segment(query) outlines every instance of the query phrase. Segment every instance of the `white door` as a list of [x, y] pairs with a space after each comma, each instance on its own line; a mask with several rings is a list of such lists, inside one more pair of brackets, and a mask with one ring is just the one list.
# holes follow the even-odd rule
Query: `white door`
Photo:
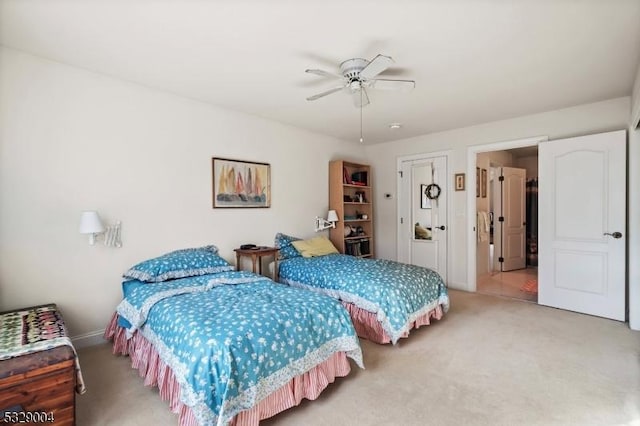
[[626, 131], [617, 131], [606, 133], [547, 142], [539, 144], [539, 303], [545, 305], [618, 320], [625, 321], [625, 284], [626, 158]]
[[502, 252], [500, 259], [502, 267], [501, 271], [509, 271], [526, 268], [526, 211], [525, 207], [526, 185], [526, 169], [522, 169], [509, 167], [502, 167], [500, 180], [501, 186], [501, 218], [498, 219], [501, 226]]
[[401, 181], [398, 200], [399, 216], [400, 216], [398, 258], [400, 262], [412, 264], [429, 268], [439, 273], [445, 282], [447, 282], [447, 237], [448, 233], [447, 222], [447, 157], [440, 156], [402, 162], [399, 177]]
[[501, 222], [497, 221], [502, 214], [502, 204], [501, 183], [498, 178], [501, 174], [501, 167], [490, 167], [490, 176], [493, 176], [490, 180], [490, 189], [489, 194], [491, 198], [490, 203], [490, 222], [492, 234], [490, 238], [493, 249], [490, 248], [490, 254], [492, 249], [493, 250], [491, 258], [492, 262], [490, 266], [490, 271], [501, 271], [502, 265], [499, 260], [502, 258], [502, 235]]

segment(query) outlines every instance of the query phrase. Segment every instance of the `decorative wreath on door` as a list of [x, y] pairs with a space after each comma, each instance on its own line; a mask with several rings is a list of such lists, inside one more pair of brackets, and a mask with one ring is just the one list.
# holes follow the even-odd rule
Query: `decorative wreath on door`
[[427, 185], [424, 192], [425, 196], [429, 199], [433, 200], [437, 200], [441, 193], [441, 189], [439, 185], [438, 185], [434, 183]]

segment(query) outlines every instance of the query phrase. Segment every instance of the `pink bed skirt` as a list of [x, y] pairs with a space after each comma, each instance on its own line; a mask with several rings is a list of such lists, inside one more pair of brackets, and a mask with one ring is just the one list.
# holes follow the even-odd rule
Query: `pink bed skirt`
[[[127, 340], [125, 330], [117, 325], [117, 314], [114, 314], [105, 332], [104, 337], [109, 340], [113, 340], [113, 354], [130, 355], [132, 362], [132, 367], [138, 369], [140, 376], [145, 378], [144, 384], [148, 386], [158, 386], [160, 397], [164, 400], [168, 400], [172, 411], [178, 414], [180, 426], [196, 426], [198, 423], [190, 408], [180, 401], [180, 387], [171, 369], [162, 361], [150, 342], [139, 333], [135, 333], [131, 339]], [[235, 416], [230, 425], [240, 426], [249, 425], [258, 425], [259, 421], [273, 416], [280, 412], [297, 405], [304, 399], [315, 400], [330, 383], [334, 382], [336, 377], [344, 377], [350, 373], [350, 364], [344, 352], [339, 352], [304, 374], [294, 377], [291, 381], [268, 396], [250, 409], [242, 412]]]
[[[375, 314], [360, 308], [351, 303], [342, 301], [342, 303], [346, 308], [351, 316], [354, 327], [359, 337], [364, 338], [373, 342], [381, 344], [391, 343], [391, 339], [383, 329]], [[441, 305], [419, 317], [411, 325], [408, 330], [425, 325], [429, 325], [431, 318], [439, 320], [443, 317], [444, 313]], [[404, 338], [408, 337], [409, 331], [400, 336]]]

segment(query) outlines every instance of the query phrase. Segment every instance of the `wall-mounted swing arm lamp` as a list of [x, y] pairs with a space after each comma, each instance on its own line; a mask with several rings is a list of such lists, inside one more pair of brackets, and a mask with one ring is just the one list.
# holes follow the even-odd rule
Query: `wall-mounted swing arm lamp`
[[99, 235], [101, 235], [105, 246], [118, 248], [122, 247], [121, 236], [121, 222], [117, 221], [113, 224], [105, 226], [96, 211], [84, 211], [81, 215], [79, 231], [82, 234], [89, 234], [89, 244], [94, 245]]
[[335, 210], [329, 210], [328, 212], [327, 219], [321, 218], [316, 216], [315, 221], [315, 232], [317, 232], [331, 228], [335, 228], [335, 222], [339, 221], [337, 214]]
[[89, 235], [89, 245], [95, 245], [96, 236], [104, 232], [105, 228], [99, 216], [96, 211], [84, 211], [81, 216], [80, 225], [79, 229], [80, 233]]

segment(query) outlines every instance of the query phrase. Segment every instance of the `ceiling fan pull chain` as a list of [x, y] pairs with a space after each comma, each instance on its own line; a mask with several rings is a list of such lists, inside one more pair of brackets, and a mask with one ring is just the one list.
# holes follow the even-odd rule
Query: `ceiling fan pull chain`
[[363, 96], [362, 91], [362, 87], [360, 90], [360, 101], [361, 99], [360, 106], [360, 143], [363, 143], [363, 116], [362, 118], [363, 113], [362, 108], [363, 110], [362, 102], [362, 98]]

